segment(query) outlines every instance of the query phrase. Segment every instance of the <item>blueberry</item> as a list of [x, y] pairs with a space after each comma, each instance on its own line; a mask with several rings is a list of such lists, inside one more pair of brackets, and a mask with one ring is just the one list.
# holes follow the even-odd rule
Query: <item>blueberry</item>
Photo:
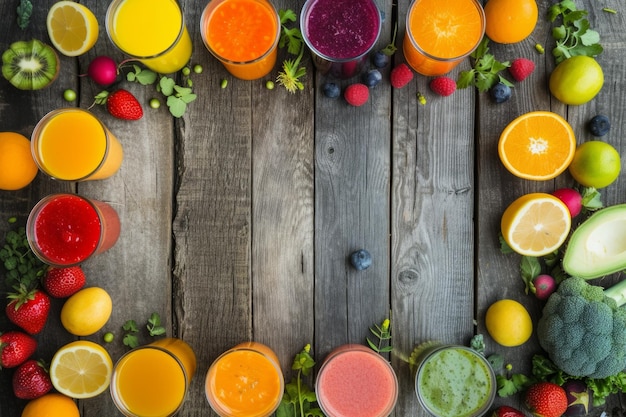
[[372, 62], [375, 67], [379, 68], [383, 68], [387, 66], [388, 65], [390, 61], [390, 57], [388, 55], [381, 51], [376, 51], [372, 56]]
[[367, 72], [363, 74], [362, 79], [363, 83], [367, 86], [371, 88], [372, 87], [374, 87], [379, 84], [382, 80], [382, 75], [379, 70], [375, 69], [372, 69]]
[[334, 83], [325, 83], [323, 86], [323, 92], [326, 97], [331, 98], [336, 98], [340, 96], [340, 88]]
[[358, 271], [364, 270], [370, 267], [372, 263], [372, 259], [371, 255], [368, 251], [364, 249], [360, 249], [352, 253], [350, 257], [351, 263], [355, 269], [360, 270]]
[[588, 128], [592, 135], [599, 137], [606, 135], [610, 129], [610, 122], [608, 117], [604, 115], [596, 115], [590, 120], [588, 124]]
[[490, 94], [493, 100], [497, 103], [502, 103], [510, 99], [512, 93], [511, 88], [507, 85], [501, 82], [500, 82], [493, 86], [490, 91]]

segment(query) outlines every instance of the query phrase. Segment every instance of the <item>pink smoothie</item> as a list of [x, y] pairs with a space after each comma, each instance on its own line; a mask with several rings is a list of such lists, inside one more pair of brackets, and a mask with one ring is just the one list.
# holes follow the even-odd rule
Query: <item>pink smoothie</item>
[[363, 345], [345, 345], [336, 349], [328, 355], [321, 367], [316, 382], [316, 390], [319, 404], [326, 416], [331, 417], [384, 417], [389, 415], [396, 403], [398, 392], [398, 384], [396, 375], [389, 363], [380, 355]]

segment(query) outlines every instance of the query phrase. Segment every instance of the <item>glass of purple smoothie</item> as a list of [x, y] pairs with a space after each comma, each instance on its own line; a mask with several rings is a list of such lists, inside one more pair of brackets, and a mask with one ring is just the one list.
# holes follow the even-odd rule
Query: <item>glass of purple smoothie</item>
[[311, 51], [314, 63], [318, 71], [325, 75], [329, 75], [339, 78], [350, 78], [360, 73], [368, 59], [369, 53], [376, 43], [380, 34], [382, 24], [381, 13], [373, 0], [307, 0], [303, 7], [300, 17], [300, 25], [304, 41]]

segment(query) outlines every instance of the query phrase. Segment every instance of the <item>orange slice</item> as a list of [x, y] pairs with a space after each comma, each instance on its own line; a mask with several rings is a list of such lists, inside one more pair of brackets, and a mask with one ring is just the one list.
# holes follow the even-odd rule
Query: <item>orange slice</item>
[[498, 153], [503, 164], [511, 173], [520, 178], [532, 180], [546, 180], [553, 179], [567, 169], [573, 158], [576, 148], [576, 139], [572, 128], [567, 121], [556, 113], [545, 111], [536, 111], [521, 115], [508, 124], [501, 134], [498, 145]]
[[95, 16], [86, 6], [70, 1], [64, 0], [55, 3], [48, 11], [47, 20], [47, 28], [50, 39], [52, 43], [59, 52], [67, 56], [77, 56], [83, 54], [93, 47], [98, 38], [99, 26]]

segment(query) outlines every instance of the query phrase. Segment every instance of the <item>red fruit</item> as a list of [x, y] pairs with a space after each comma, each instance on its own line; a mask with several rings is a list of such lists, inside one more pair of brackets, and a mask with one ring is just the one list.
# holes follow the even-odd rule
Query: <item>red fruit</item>
[[46, 293], [37, 289], [29, 291], [25, 290], [21, 290], [17, 293], [10, 294], [8, 298], [12, 300], [6, 307], [6, 314], [10, 321], [19, 326], [28, 333], [33, 334], [38, 334], [42, 330], [46, 323], [50, 308], [50, 299]]
[[429, 85], [431, 90], [437, 94], [445, 97], [451, 95], [456, 89], [456, 82], [452, 79], [448, 77], [439, 77], [432, 79]]
[[541, 274], [534, 278], [532, 282], [533, 282], [534, 290], [535, 295], [538, 299], [543, 300], [547, 299], [556, 289], [556, 283], [555, 279], [551, 276], [546, 274]]
[[0, 334], [0, 368], [13, 368], [18, 366], [25, 362], [28, 358], [34, 354], [37, 346], [36, 340], [31, 336], [20, 331], [9, 331], [3, 334]]
[[106, 102], [106, 106], [109, 113], [116, 118], [127, 120], [139, 120], [143, 115], [143, 110], [137, 99], [129, 92], [127, 90], [119, 89], [108, 95]]
[[525, 405], [534, 416], [541, 417], [561, 417], [566, 411], [568, 406], [568, 402], [565, 390], [559, 385], [549, 382], [540, 382], [531, 386], [527, 391], [525, 395]]
[[534, 71], [535, 67], [534, 62], [528, 59], [524, 58], [519, 58], [514, 60], [509, 68], [509, 72], [515, 80], [519, 82], [522, 81], [530, 75]]
[[355, 106], [361, 106], [365, 104], [368, 100], [369, 96], [369, 90], [367, 86], [361, 83], [356, 83], [348, 86], [344, 93], [344, 98], [350, 105]]
[[390, 78], [391, 85], [395, 88], [401, 88], [408, 84], [413, 78], [413, 73], [409, 67], [403, 63], [391, 69]]
[[493, 411], [492, 417], [525, 417], [525, 415], [520, 411], [512, 407], [506, 406], [500, 406]]
[[18, 367], [13, 375], [12, 380], [13, 390], [16, 397], [29, 400], [37, 398], [49, 392], [53, 387], [48, 373], [43, 364], [33, 359], [29, 359]]
[[50, 296], [58, 298], [66, 298], [72, 295], [82, 288], [86, 284], [86, 279], [83, 271], [80, 266], [72, 266], [74, 267], [60, 268], [50, 267], [46, 273], [42, 281], [42, 284], [45, 290]]
[[582, 208], [582, 197], [580, 193], [574, 189], [570, 188], [564, 188], [555, 190], [552, 194], [561, 200], [569, 208], [570, 214], [572, 218], [577, 216], [581, 212]]

